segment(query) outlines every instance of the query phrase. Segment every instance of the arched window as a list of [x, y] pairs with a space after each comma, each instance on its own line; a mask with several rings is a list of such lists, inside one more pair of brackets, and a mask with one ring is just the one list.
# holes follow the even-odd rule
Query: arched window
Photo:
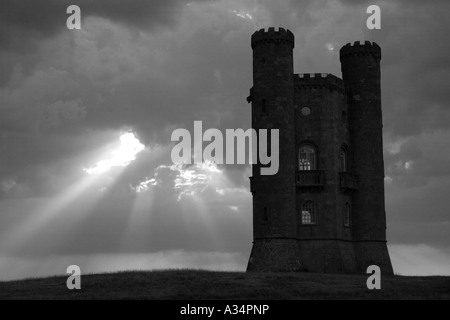
[[299, 170], [302, 171], [307, 171], [316, 170], [316, 151], [314, 147], [309, 144], [305, 144], [300, 147], [299, 152]]
[[349, 203], [347, 203], [345, 204], [344, 221], [344, 226], [346, 227], [350, 227], [351, 225], [351, 207]]
[[301, 217], [302, 221], [302, 225], [312, 225], [316, 224], [316, 212], [314, 204], [312, 201], [307, 201], [303, 203], [302, 208]]
[[339, 155], [340, 167], [340, 172], [347, 172], [348, 170], [348, 154], [347, 149], [344, 145], [343, 147], [341, 147]]

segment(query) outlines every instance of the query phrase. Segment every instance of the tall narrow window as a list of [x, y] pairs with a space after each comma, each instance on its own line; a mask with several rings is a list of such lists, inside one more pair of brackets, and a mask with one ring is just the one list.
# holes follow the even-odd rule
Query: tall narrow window
[[351, 225], [351, 208], [350, 204], [346, 203], [345, 205], [344, 220], [344, 226], [346, 227], [350, 227]]
[[340, 150], [340, 155], [339, 153], [340, 161], [340, 172], [347, 172], [348, 170], [348, 153], [345, 147], [342, 147]]
[[342, 111], [342, 121], [343, 123], [347, 122], [347, 112], [346, 111]]
[[301, 217], [302, 225], [312, 225], [316, 224], [316, 212], [314, 204], [312, 201], [307, 201], [303, 203], [302, 208]]
[[300, 146], [299, 153], [299, 170], [302, 171], [307, 171], [316, 170], [316, 152], [315, 148], [311, 145], [307, 144]]
[[267, 113], [266, 100], [267, 99], [263, 99], [262, 102], [262, 113]]
[[268, 222], [269, 220], [268, 211], [267, 207], [264, 207], [264, 209], [263, 218], [264, 222]]

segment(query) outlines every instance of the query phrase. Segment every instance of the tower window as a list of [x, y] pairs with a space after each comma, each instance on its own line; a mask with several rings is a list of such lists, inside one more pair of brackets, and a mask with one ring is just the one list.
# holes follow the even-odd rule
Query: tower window
[[347, 112], [346, 111], [342, 111], [342, 120], [344, 123], [347, 122]]
[[311, 113], [311, 109], [309, 107], [305, 107], [301, 109], [301, 112], [304, 117], [305, 115], [305, 117], [310, 115]]
[[340, 160], [340, 165], [339, 163], [340, 168], [340, 172], [347, 172], [348, 170], [348, 154], [347, 149], [344, 145], [340, 150], [339, 156]]
[[301, 217], [302, 221], [302, 225], [312, 225], [316, 224], [316, 212], [315, 207], [312, 201], [307, 201], [303, 203], [302, 208]]
[[344, 226], [346, 227], [350, 227], [351, 225], [351, 208], [349, 203], [347, 203], [345, 204], [344, 221]]
[[299, 153], [299, 170], [302, 171], [307, 171], [316, 170], [316, 152], [315, 148], [311, 145], [307, 144], [300, 146]]
[[263, 215], [262, 218], [263, 222], [270, 222], [270, 212], [268, 207], [264, 207], [263, 211]]
[[268, 222], [269, 220], [268, 212], [268, 208], [266, 207], [264, 207], [263, 218], [264, 222]]

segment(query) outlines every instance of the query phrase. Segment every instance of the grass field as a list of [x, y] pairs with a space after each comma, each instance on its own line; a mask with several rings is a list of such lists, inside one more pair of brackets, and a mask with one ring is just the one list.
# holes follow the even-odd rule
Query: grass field
[[6, 282], [0, 282], [0, 299], [190, 299], [278, 299], [419, 299], [450, 299], [450, 277], [382, 277], [381, 290], [367, 290], [366, 283], [368, 276], [360, 275], [333, 275], [294, 273], [252, 273], [195, 271], [191, 270], [169, 270], [167, 271], [137, 272], [128, 272], [105, 274], [84, 275], [81, 279], [82, 289], [71, 291], [67, 289], [66, 284], [67, 277], [56, 277]]

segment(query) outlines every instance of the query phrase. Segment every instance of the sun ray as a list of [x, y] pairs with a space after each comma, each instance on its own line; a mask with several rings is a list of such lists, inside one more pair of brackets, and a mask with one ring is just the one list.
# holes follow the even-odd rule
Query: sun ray
[[49, 200], [49, 204], [33, 213], [29, 219], [9, 232], [5, 239], [5, 246], [8, 248], [15, 248], [19, 247], [30, 239], [34, 235], [42, 231], [43, 228], [64, 212], [64, 209], [71, 205], [88, 190], [99, 178], [95, 176], [90, 176], [82, 179], [54, 198]]
[[124, 250], [132, 246], [138, 242], [146, 242], [149, 237], [148, 233], [149, 233], [152, 220], [154, 197], [155, 195], [153, 185], [144, 189], [141, 187], [136, 189], [136, 198], [129, 214], [129, 216], [126, 227], [124, 226], [125, 230], [119, 245], [119, 250]]
[[[126, 167], [137, 158], [135, 156], [145, 148], [139, 141], [133, 133], [128, 132], [120, 135], [120, 146], [110, 151], [111, 157], [97, 162], [96, 166], [88, 169], [84, 169], [85, 175], [77, 181], [58, 194], [53, 197], [48, 199], [48, 204], [42, 208], [37, 210], [25, 221], [14, 228], [2, 238], [2, 248], [6, 248], [7, 251], [13, 252], [21, 248], [36, 235], [42, 232], [45, 228], [58, 219], [65, 219], [65, 225], [69, 225], [75, 227], [89, 215], [97, 203], [102, 200], [103, 196], [100, 191], [102, 186], [106, 183], [111, 184], [118, 180], [123, 172], [123, 170], [109, 174], [110, 170], [115, 167], [122, 169]], [[78, 200], [82, 202], [83, 206], [77, 205]], [[60, 244], [65, 239], [57, 239]]]

